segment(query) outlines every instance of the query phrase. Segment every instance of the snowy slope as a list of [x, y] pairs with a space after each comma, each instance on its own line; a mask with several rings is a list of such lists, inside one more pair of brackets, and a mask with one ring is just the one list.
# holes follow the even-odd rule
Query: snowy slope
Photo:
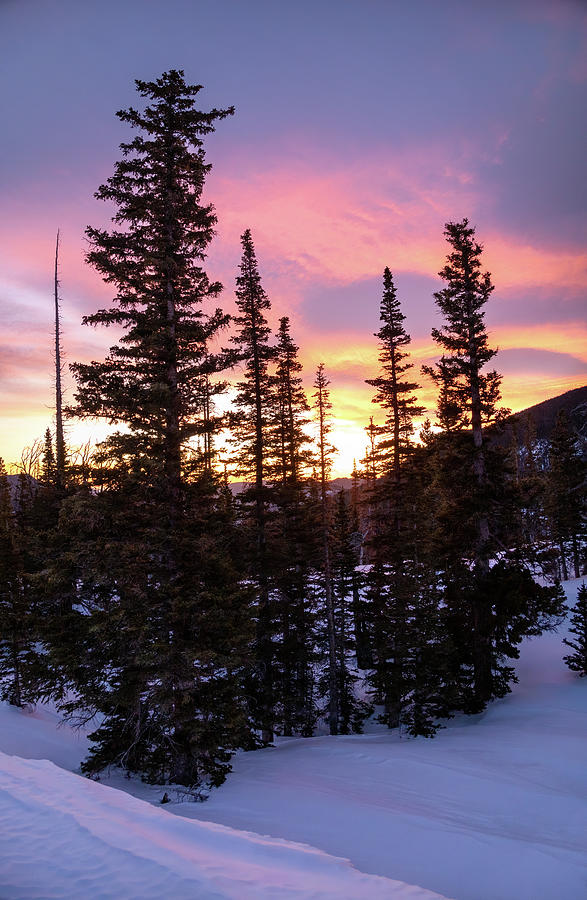
[[[518, 666], [520, 682], [512, 695], [494, 704], [481, 716], [455, 719], [433, 740], [407, 740], [387, 731], [367, 735], [328, 737], [282, 742], [278, 749], [240, 755], [235, 761], [234, 775], [222, 790], [213, 794], [199, 817], [301, 841], [348, 858], [361, 870], [394, 877], [463, 900], [582, 900], [587, 897], [587, 681], [570, 673], [563, 662], [562, 632], [525, 642]], [[580, 580], [566, 584], [568, 600], [573, 603]]]
[[74, 775], [45, 760], [28, 760], [0, 754], [2, 800], [0, 804], [0, 896], [5, 900], [37, 900], [55, 898], [106, 900], [160, 900], [164, 898], [195, 900], [285, 898], [373, 898], [377, 900], [433, 900], [438, 895], [383, 878], [360, 874], [345, 861], [330, 857], [319, 850], [216, 825], [183, 819], [119, 791]]
[[[353, 897], [419, 897], [427, 894], [387, 880], [361, 881], [363, 872], [420, 886], [458, 900], [583, 900], [587, 895], [587, 679], [576, 679], [562, 663], [562, 634], [550, 634], [524, 644], [518, 668], [520, 683], [511, 696], [491, 706], [484, 716], [454, 720], [433, 741], [400, 739], [383, 728], [367, 735], [281, 740], [276, 749], [237, 755], [230, 780], [204, 804], [171, 804], [162, 810], [42, 763], [0, 758], [0, 786], [8, 785], [8, 800], [3, 800], [12, 844], [1, 844], [9, 861], [25, 838], [14, 831], [17, 822], [38, 841], [27, 857], [54, 860], [66, 867], [68, 854], [59, 848], [59, 829], [72, 835], [61, 839], [76, 847], [77, 835], [91, 842], [71, 864], [70, 883], [85, 858], [99, 859], [109, 878], [130, 879], [114, 894], [100, 894], [96, 880], [79, 896], [106, 897]], [[0, 750], [31, 758], [46, 757], [73, 770], [84, 755], [84, 739], [63, 728], [56, 730], [54, 716], [46, 708], [29, 715], [5, 707], [0, 712]], [[114, 775], [109, 782], [156, 804], [163, 791]], [[215, 827], [202, 820], [311, 845], [321, 851]], [[1, 897], [78, 897], [75, 893], [27, 893], [25, 884], [20, 894], [0, 891]], [[133, 889], [138, 855], [146, 860], [138, 869], [154, 873]], [[144, 893], [159, 877], [172, 886], [161, 893]], [[21, 859], [14, 880], [35, 869]], [[569, 582], [567, 592], [572, 600], [580, 582]], [[222, 865], [227, 881], [213, 881]], [[354, 869], [333, 857], [349, 858]], [[169, 860], [165, 875], [156, 867]]]

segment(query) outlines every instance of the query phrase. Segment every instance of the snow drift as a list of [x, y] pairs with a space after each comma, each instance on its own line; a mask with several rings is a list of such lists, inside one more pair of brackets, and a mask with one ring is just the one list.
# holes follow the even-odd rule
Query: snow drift
[[38, 898], [91, 898], [95, 900], [160, 900], [164, 898], [195, 900], [278, 898], [373, 898], [377, 900], [432, 900], [440, 895], [383, 878], [359, 873], [347, 861], [334, 858], [316, 849], [208, 823], [185, 819], [154, 807], [123, 792], [74, 775], [45, 760], [27, 760], [0, 754], [2, 801], [0, 805], [0, 830], [2, 837], [0, 881], [3, 900], [34, 900]]

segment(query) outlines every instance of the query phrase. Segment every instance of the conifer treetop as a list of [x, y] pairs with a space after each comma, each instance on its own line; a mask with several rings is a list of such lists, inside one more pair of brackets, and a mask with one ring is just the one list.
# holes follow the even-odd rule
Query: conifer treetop
[[313, 386], [315, 390], [312, 396], [315, 401], [315, 409], [317, 413], [319, 432], [319, 448], [321, 480], [323, 485], [329, 479], [333, 456], [337, 448], [327, 439], [332, 430], [331, 417], [332, 403], [330, 399], [330, 381], [325, 372], [325, 366], [322, 361], [317, 369]]
[[187, 141], [197, 146], [202, 144], [200, 137], [214, 131], [214, 121], [235, 113], [234, 105], [221, 110], [215, 108], [206, 113], [193, 109], [193, 98], [203, 89], [203, 85], [187, 85], [184, 70], [170, 69], [154, 81], [135, 80], [136, 89], [140, 96], [151, 99], [156, 102], [141, 113], [131, 107], [126, 110], [119, 110], [116, 114], [119, 119], [150, 134], [157, 134], [167, 129], [170, 123], [174, 125], [176, 133], [183, 135]]
[[[131, 108], [117, 112], [118, 118], [139, 132], [132, 141], [121, 144], [122, 156], [115, 164], [113, 173], [94, 195], [115, 205], [112, 229], [88, 227], [86, 233], [91, 245], [86, 260], [116, 291], [110, 306], [83, 318], [84, 324], [122, 327], [123, 334], [104, 362], [72, 365], [78, 384], [73, 415], [106, 418], [111, 424], [126, 423], [133, 432], [145, 435], [144, 449], [150, 452], [164, 446], [167, 459], [172, 457], [176, 483], [180, 456], [186, 440], [202, 432], [201, 411], [206, 402], [206, 375], [221, 368], [223, 363], [208, 351], [208, 340], [227, 324], [229, 318], [218, 309], [210, 313], [201, 307], [204, 301], [216, 298], [223, 286], [209, 279], [202, 265], [217, 219], [212, 205], [200, 202], [207, 171], [202, 139], [214, 129], [215, 122], [233, 113], [233, 108], [203, 112], [195, 108], [195, 98], [202, 86], [187, 84], [182, 70], [170, 70], [154, 81], [136, 81], [137, 91], [148, 102], [142, 111]], [[119, 434], [116, 438], [119, 448], [131, 448], [132, 441]]]
[[375, 433], [384, 436], [381, 446], [385, 467], [394, 471], [395, 477], [399, 478], [400, 462], [407, 453], [413, 428], [413, 419], [423, 413], [424, 409], [417, 405], [417, 398], [413, 393], [419, 386], [417, 382], [409, 380], [407, 374], [412, 367], [407, 350], [411, 339], [404, 326], [405, 316], [401, 309], [391, 270], [386, 266], [383, 275], [383, 292], [380, 307], [381, 328], [375, 335], [379, 340], [379, 360], [382, 372], [376, 377], [365, 382], [377, 389], [372, 402], [380, 404], [386, 411], [386, 422], [384, 426], [371, 426], [367, 429], [372, 445]]
[[485, 328], [483, 308], [494, 289], [489, 271], [481, 272], [481, 255], [484, 247], [475, 239], [475, 228], [469, 225], [469, 220], [465, 218], [460, 222], [446, 222], [444, 234], [452, 248], [447, 257], [446, 264], [438, 275], [447, 282], [447, 287], [433, 294], [438, 306], [446, 318], [448, 324], [432, 331], [433, 339], [448, 351], [458, 353], [467, 353], [474, 340], [477, 365], [482, 366], [497, 354], [497, 350], [489, 348]]
[[499, 351], [489, 346], [484, 307], [494, 289], [489, 271], [482, 272], [481, 256], [484, 248], [475, 238], [475, 229], [465, 217], [461, 222], [447, 222], [444, 233], [451, 248], [440, 276], [447, 286], [433, 295], [445, 319], [445, 324], [432, 330], [432, 337], [442, 350], [442, 357], [438, 366], [422, 366], [423, 373], [430, 376], [440, 389], [438, 412], [440, 424], [448, 430], [458, 430], [473, 425], [473, 430], [480, 434], [480, 425], [504, 418], [510, 411], [497, 408], [501, 395], [501, 376], [495, 371], [483, 371], [486, 365]]
[[248, 227], [241, 236], [242, 256], [236, 283], [236, 300], [240, 315], [234, 318], [235, 323], [241, 326], [243, 330], [239, 336], [232, 338], [234, 343], [241, 343], [253, 340], [253, 331], [256, 336], [255, 341], [266, 340], [271, 332], [262, 310], [271, 309], [271, 303], [262, 285], [251, 231]]

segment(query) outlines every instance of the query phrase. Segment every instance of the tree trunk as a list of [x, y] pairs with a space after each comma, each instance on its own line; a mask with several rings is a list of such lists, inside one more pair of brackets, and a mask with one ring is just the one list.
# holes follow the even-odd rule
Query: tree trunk
[[11, 652], [13, 663], [13, 695], [11, 700], [11, 704], [22, 709], [22, 700], [21, 679], [19, 649], [19, 642], [14, 634], [12, 643]]
[[577, 535], [574, 533], [572, 537], [573, 559], [574, 577], [579, 579], [580, 575], [579, 554]]
[[565, 551], [564, 542], [561, 540], [559, 543], [560, 557], [563, 580], [568, 580], [568, 571]]
[[368, 631], [366, 626], [365, 619], [356, 573], [353, 573], [352, 584], [352, 594], [353, 624], [354, 628], [357, 665], [359, 669], [368, 669], [373, 668], [373, 655], [372, 655]]

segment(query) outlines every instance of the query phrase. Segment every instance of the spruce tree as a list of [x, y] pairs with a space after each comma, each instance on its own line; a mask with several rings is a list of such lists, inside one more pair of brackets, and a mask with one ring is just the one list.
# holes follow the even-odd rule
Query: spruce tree
[[267, 540], [267, 497], [268, 457], [271, 444], [269, 431], [273, 407], [273, 383], [268, 370], [269, 365], [275, 358], [275, 350], [270, 341], [271, 332], [265, 314], [271, 307], [270, 300], [263, 288], [250, 228], [241, 235], [242, 253], [240, 273], [237, 277], [236, 302], [238, 313], [234, 318], [236, 332], [230, 340], [235, 346], [231, 358], [234, 363], [245, 363], [244, 377], [238, 384], [234, 403], [237, 410], [231, 421], [233, 429], [231, 441], [237, 448], [236, 474], [251, 482], [239, 499], [243, 507], [252, 511], [254, 546], [249, 572], [257, 587], [257, 618], [256, 657], [257, 661], [256, 716], [265, 743], [272, 742], [274, 729], [274, 633], [276, 612], [271, 594]]
[[289, 317], [281, 317], [279, 327], [278, 338], [275, 350], [276, 371], [274, 376], [273, 421], [271, 425], [273, 448], [273, 465], [269, 467], [269, 475], [272, 481], [283, 485], [301, 482], [304, 474], [313, 461], [307, 429], [309, 422], [309, 406], [304, 389], [301, 375], [302, 367], [298, 357], [299, 349], [291, 337]]
[[[484, 372], [484, 368], [498, 352], [489, 347], [484, 318], [484, 308], [494, 288], [489, 272], [481, 272], [482, 247], [475, 238], [475, 228], [466, 220], [446, 223], [445, 235], [451, 247], [446, 264], [439, 274], [448, 286], [433, 295], [445, 321], [444, 326], [432, 330], [433, 339], [442, 348], [443, 354], [440, 364], [423, 369], [440, 386], [439, 405], [439, 419], [447, 420], [461, 431], [469, 431], [472, 439], [471, 469], [477, 497], [475, 542], [472, 548], [474, 568], [482, 577], [488, 572], [491, 552], [487, 462], [483, 426], [499, 417], [497, 405], [500, 398], [500, 377], [496, 371]], [[492, 694], [490, 627], [488, 611], [479, 601], [473, 599], [474, 681], [478, 703], [484, 703]]]
[[[475, 228], [469, 226], [468, 218], [460, 222], [446, 224], [445, 235], [451, 247], [445, 266], [439, 274], [448, 286], [434, 294], [437, 305], [446, 321], [440, 329], [432, 329], [432, 338], [444, 350], [441, 362], [435, 367], [424, 367], [424, 371], [441, 387], [439, 402], [439, 416], [454, 421], [457, 409], [460, 417], [460, 430], [467, 429], [472, 434], [473, 450], [472, 472], [478, 490], [482, 495], [486, 492], [487, 470], [485, 459], [483, 426], [505, 416], [507, 411], [499, 409], [501, 376], [494, 370], [485, 373], [484, 369], [498, 351], [489, 347], [483, 309], [494, 289], [489, 272], [481, 272], [482, 245], [475, 240]], [[486, 572], [489, 564], [489, 522], [487, 512], [481, 508], [479, 513], [474, 565]]]
[[211, 427], [202, 406], [210, 360], [209, 341], [228, 321], [220, 309], [208, 315], [201, 306], [218, 295], [222, 286], [209, 280], [202, 264], [217, 221], [212, 207], [201, 202], [207, 171], [202, 139], [233, 109], [199, 111], [194, 104], [201, 87], [187, 84], [182, 71], [170, 70], [153, 82], [136, 81], [137, 91], [147, 104], [141, 112], [131, 107], [116, 115], [138, 132], [132, 141], [121, 145], [123, 156], [95, 196], [116, 206], [113, 230], [87, 228], [90, 247], [87, 260], [116, 291], [112, 306], [84, 318], [86, 325], [117, 325], [124, 333], [105, 361], [71, 366], [78, 381], [73, 414], [82, 417], [100, 417], [124, 428], [108, 436], [98, 454], [101, 493], [82, 493], [70, 501], [62, 528], [79, 525], [69, 558], [76, 588], [76, 607], [88, 610], [91, 629], [79, 622], [80, 646], [101, 671], [98, 681], [83, 665], [71, 674], [80, 703], [103, 714], [87, 770], [115, 763], [153, 779], [191, 786], [222, 781], [232, 749], [248, 741], [248, 723], [239, 687], [248, 640], [246, 596], [218, 533], [219, 500], [215, 480], [208, 473], [190, 474], [191, 442]]
[[353, 586], [353, 627], [355, 639], [357, 664], [359, 669], [367, 669], [372, 668], [373, 662], [367, 612], [362, 589], [364, 582], [364, 576], [358, 567], [364, 563], [368, 522], [364, 516], [365, 498], [365, 486], [361, 482], [361, 476], [354, 459], [351, 475], [352, 483], [350, 495], [350, 510], [353, 530], [351, 539], [356, 550], [357, 560], [357, 566], [354, 571]]
[[468, 712], [479, 712], [492, 697], [505, 695], [514, 672], [504, 661], [517, 655], [517, 645], [524, 634], [538, 633], [560, 616], [562, 600], [558, 588], [541, 588], [535, 583], [519, 550], [505, 551], [500, 537], [507, 531], [506, 518], [512, 514], [513, 474], [508, 471], [507, 452], [488, 440], [485, 431], [488, 425], [501, 422], [509, 411], [498, 408], [501, 378], [497, 372], [484, 369], [498, 351], [489, 347], [484, 317], [486, 304], [493, 290], [490, 273], [481, 271], [482, 246], [475, 239], [475, 230], [467, 221], [447, 223], [445, 233], [451, 248], [441, 275], [447, 286], [433, 295], [446, 323], [431, 333], [443, 352], [437, 367], [423, 367], [439, 386], [438, 417], [444, 432], [430, 437], [428, 444], [432, 521], [428, 543], [431, 561], [443, 578], [444, 618], [452, 651], [446, 665], [447, 692], [457, 706]]
[[274, 511], [270, 536], [276, 595], [277, 625], [275, 638], [277, 706], [282, 718], [283, 734], [290, 735], [297, 731], [305, 735], [312, 735], [317, 715], [314, 684], [316, 599], [312, 563], [316, 555], [316, 531], [313, 520], [314, 508], [309, 496], [306, 475], [308, 467], [313, 461], [307, 432], [309, 407], [302, 382], [302, 366], [298, 358], [298, 349], [291, 336], [288, 317], [283, 317], [280, 322], [276, 352], [276, 369], [273, 381], [272, 413], [270, 422], [267, 470], [272, 483], [271, 504]]
[[116, 165], [115, 172], [96, 192], [96, 199], [112, 202], [117, 208], [112, 231], [88, 227], [87, 232], [91, 247], [86, 261], [118, 290], [112, 307], [83, 318], [85, 324], [123, 327], [124, 335], [104, 362], [72, 365], [78, 383], [74, 413], [82, 417], [100, 416], [131, 427], [131, 436], [119, 433], [105, 445], [122, 458], [131, 453], [137, 464], [139, 455], [168, 493], [172, 515], [180, 508], [182, 450], [188, 440], [202, 430], [202, 418], [193, 397], [200, 393], [208, 341], [228, 320], [219, 310], [209, 316], [202, 311], [202, 302], [217, 297], [222, 285], [210, 281], [201, 265], [217, 221], [211, 206], [200, 203], [205, 178], [211, 166], [206, 164], [202, 138], [214, 130], [214, 122], [233, 113], [233, 108], [203, 112], [196, 109], [194, 99], [202, 87], [186, 85], [182, 71], [170, 70], [154, 82], [135, 81], [139, 95], [153, 101], [142, 113], [132, 108], [117, 113], [118, 118], [140, 132], [131, 142], [120, 145], [124, 156]]
[[371, 415], [368, 425], [364, 429], [367, 435], [368, 442], [365, 452], [365, 457], [360, 461], [364, 467], [363, 472], [364, 476], [368, 483], [367, 492], [371, 493], [375, 486], [378, 478], [383, 474], [384, 468], [384, 462], [380, 438], [387, 430], [385, 426], [377, 425]]
[[383, 294], [380, 309], [381, 328], [376, 334], [380, 343], [379, 358], [382, 371], [376, 378], [367, 380], [367, 384], [377, 388], [373, 402], [378, 404], [386, 411], [385, 442], [380, 442], [379, 450], [383, 452], [386, 472], [392, 472], [395, 483], [399, 483], [401, 463], [408, 450], [413, 428], [413, 419], [424, 411], [417, 404], [417, 399], [413, 393], [420, 385], [406, 377], [413, 365], [409, 362], [407, 348], [411, 342], [404, 326], [405, 317], [401, 310], [391, 271], [386, 266], [383, 277]]
[[587, 587], [584, 582], [579, 589], [576, 604], [571, 615], [569, 631], [575, 638], [564, 639], [563, 643], [570, 648], [572, 652], [565, 656], [564, 660], [569, 669], [578, 673], [582, 677], [587, 676]]
[[322, 574], [326, 613], [326, 629], [328, 645], [327, 669], [328, 693], [328, 718], [330, 734], [338, 734], [340, 719], [339, 683], [337, 668], [337, 640], [332, 569], [332, 561], [328, 497], [328, 486], [335, 447], [328, 441], [331, 430], [331, 414], [332, 404], [330, 400], [329, 381], [324, 370], [324, 364], [320, 363], [317, 370], [314, 385], [315, 390], [314, 394], [318, 431], [319, 476], [322, 542]]
[[34, 601], [27, 569], [27, 553], [29, 542], [14, 507], [4, 463], [0, 457], [0, 698], [20, 708], [37, 697], [35, 681], [36, 666]]
[[567, 554], [572, 559], [574, 578], [580, 577], [581, 555], [581, 546], [586, 533], [587, 518], [585, 511], [587, 465], [577, 447], [577, 440], [566, 413], [563, 409], [559, 414], [550, 439], [549, 458], [549, 468], [546, 476], [545, 495], [545, 507], [551, 538], [559, 550], [562, 575], [565, 580], [569, 577], [567, 563]]
[[367, 703], [357, 698], [355, 689], [358, 679], [354, 666], [355, 658], [358, 665], [363, 649], [361, 642], [366, 639], [361, 630], [364, 626], [364, 615], [359, 587], [357, 529], [343, 488], [337, 495], [331, 530], [332, 560], [332, 571], [335, 602], [334, 614], [337, 655], [338, 694], [340, 711], [339, 720], [339, 733], [361, 732], [363, 720], [372, 711]]
[[46, 487], [55, 485], [57, 474], [57, 470], [55, 456], [53, 449], [53, 441], [50, 429], [48, 427], [45, 432], [41, 472], [41, 478], [43, 483]]
[[[366, 578], [374, 653], [373, 668], [370, 678], [376, 700], [385, 707], [381, 718], [390, 728], [405, 724], [414, 689], [413, 681], [418, 675], [421, 687], [420, 696], [424, 696], [424, 669], [422, 665], [410, 667], [410, 660], [415, 661], [418, 650], [429, 642], [429, 631], [420, 633], [416, 627], [415, 611], [420, 588], [417, 576], [418, 568], [413, 539], [414, 523], [409, 481], [405, 472], [412, 450], [413, 419], [422, 412], [413, 392], [419, 386], [407, 376], [412, 367], [407, 349], [411, 340], [404, 327], [404, 318], [390, 270], [385, 268], [383, 280], [384, 287], [380, 310], [381, 326], [379, 332], [381, 375], [367, 382], [377, 389], [373, 402], [381, 404], [386, 413], [385, 425], [376, 428], [384, 440], [379, 440], [377, 449], [381, 463], [370, 492], [368, 545], [373, 565]], [[424, 721], [424, 700], [418, 721]]]

